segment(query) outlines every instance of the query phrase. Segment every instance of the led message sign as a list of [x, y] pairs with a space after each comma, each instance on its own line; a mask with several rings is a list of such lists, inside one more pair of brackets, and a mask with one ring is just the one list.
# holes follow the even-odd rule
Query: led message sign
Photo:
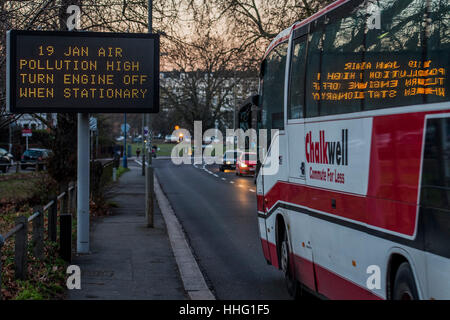
[[7, 34], [7, 106], [9, 111], [18, 113], [29, 112], [106, 112], [155, 113], [159, 111], [159, 34], [134, 34], [81, 32], [26, 31], [10, 30]]
[[411, 60], [405, 63], [395, 60], [389, 61], [357, 62], [348, 62], [343, 65], [340, 70], [324, 73], [315, 73], [310, 90], [313, 100], [332, 101], [370, 99], [400, 99], [417, 95], [432, 95], [440, 97], [446, 97], [445, 87], [446, 71], [445, 67], [434, 64], [432, 60], [423, 61]]

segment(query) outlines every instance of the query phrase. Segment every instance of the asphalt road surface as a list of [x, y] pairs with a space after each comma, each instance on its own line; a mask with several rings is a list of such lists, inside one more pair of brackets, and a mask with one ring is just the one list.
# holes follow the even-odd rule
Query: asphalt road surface
[[202, 165], [175, 165], [169, 160], [156, 160], [152, 161], [159, 181], [186, 233], [191, 246], [208, 284], [218, 299], [290, 299], [286, 290], [282, 273], [266, 263], [263, 255], [258, 232], [256, 205], [256, 187], [253, 181], [253, 177], [237, 177], [234, 171], [220, 172], [217, 165], [206, 166]]

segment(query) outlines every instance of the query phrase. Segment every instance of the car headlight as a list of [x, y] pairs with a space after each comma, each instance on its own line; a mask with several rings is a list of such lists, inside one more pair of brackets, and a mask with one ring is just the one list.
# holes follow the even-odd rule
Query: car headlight
[[244, 168], [247, 167], [247, 164], [243, 163], [240, 163], [240, 167]]
[[231, 164], [231, 161], [226, 161], [226, 164]]

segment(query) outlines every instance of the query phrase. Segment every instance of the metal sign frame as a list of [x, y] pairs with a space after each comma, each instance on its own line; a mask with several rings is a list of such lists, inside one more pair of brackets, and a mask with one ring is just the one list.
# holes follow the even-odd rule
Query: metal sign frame
[[[6, 102], [7, 110], [12, 113], [56, 113], [60, 112], [77, 113], [153, 113], [159, 112], [159, 85], [160, 63], [159, 57], [160, 47], [159, 34], [139, 33], [114, 33], [92, 32], [47, 31], [10, 30], [7, 33], [7, 60], [6, 93], [7, 97]], [[18, 43], [18, 36], [53, 37], [60, 37], [67, 38], [70, 46], [70, 38], [103, 38], [126, 39], [154, 39], [153, 46], [154, 51], [153, 68], [154, 75], [152, 75], [153, 86], [151, 87], [153, 96], [152, 102], [152, 106], [147, 107], [134, 107], [132, 102], [123, 102], [121, 106], [106, 108], [93, 107], [85, 108], [81, 108], [76, 106], [66, 107], [16, 107], [16, 98], [17, 94], [16, 90], [17, 64], [17, 56], [16, 47]], [[74, 105], [83, 104], [83, 100], [72, 99]], [[52, 101], [49, 99], [47, 104], [51, 105]], [[112, 106], [117, 100], [111, 101]], [[129, 107], [124, 106], [127, 103]]]

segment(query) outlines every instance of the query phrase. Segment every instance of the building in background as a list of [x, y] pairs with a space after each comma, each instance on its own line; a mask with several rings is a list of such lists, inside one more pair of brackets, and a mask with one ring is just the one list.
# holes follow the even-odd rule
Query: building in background
[[[16, 121], [16, 125], [22, 127], [27, 127], [34, 130], [42, 130], [47, 128], [47, 124], [43, 122], [38, 118], [40, 117], [36, 117], [32, 114], [24, 114]], [[38, 113], [37, 115], [47, 120], [50, 116], [52, 121], [51, 123], [54, 128], [57, 124], [57, 114], [55, 113]]]

